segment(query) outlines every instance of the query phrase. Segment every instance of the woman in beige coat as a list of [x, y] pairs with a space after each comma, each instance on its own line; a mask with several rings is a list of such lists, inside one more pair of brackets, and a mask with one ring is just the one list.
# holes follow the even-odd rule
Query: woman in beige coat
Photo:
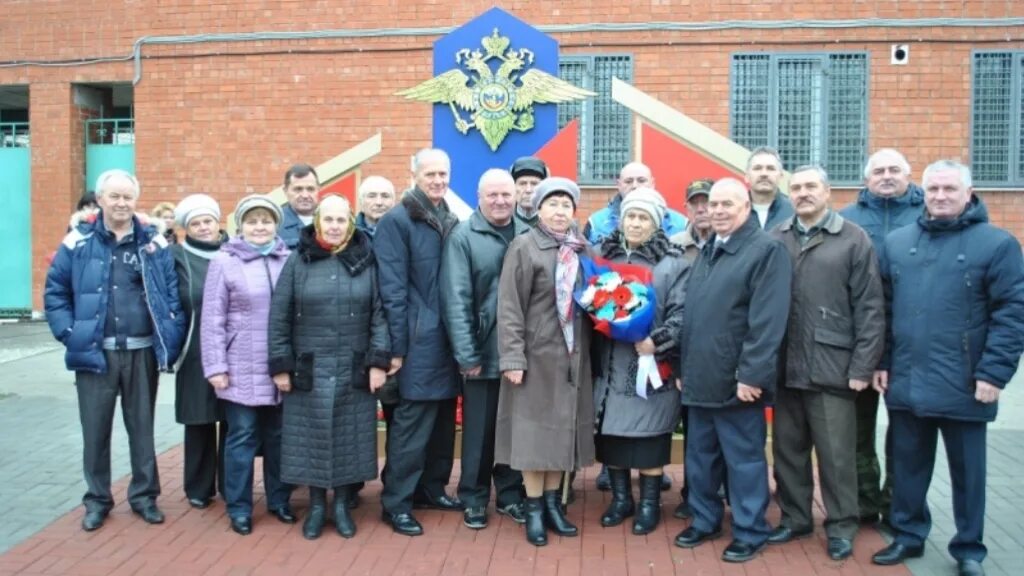
[[573, 218], [579, 198], [578, 186], [566, 178], [548, 178], [540, 183], [532, 196], [540, 217], [537, 229], [515, 239], [507, 251], [499, 284], [498, 309], [499, 368], [504, 376], [500, 393], [496, 435], [495, 460], [522, 472], [526, 491], [527, 541], [539, 547], [547, 543], [546, 527], [562, 536], [577, 536], [578, 528], [568, 521], [558, 492], [565, 472], [589, 465], [594, 459], [593, 426], [594, 414], [589, 352], [591, 324], [586, 314], [576, 309], [572, 295], [580, 281], [579, 257], [587, 245], [576, 230]]

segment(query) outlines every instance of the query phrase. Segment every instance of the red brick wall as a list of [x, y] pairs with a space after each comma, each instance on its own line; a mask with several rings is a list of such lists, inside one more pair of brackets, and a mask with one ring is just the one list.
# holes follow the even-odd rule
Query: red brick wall
[[[382, 173], [404, 187], [409, 154], [430, 142], [430, 106], [397, 98], [394, 92], [430, 77], [433, 35], [374, 39], [344, 39], [146, 46], [142, 80], [135, 88], [136, 164], [143, 191], [141, 208], [203, 190], [221, 199], [225, 213], [242, 194], [276, 187], [285, 169], [295, 161], [322, 162], [379, 131], [383, 136], [383, 151], [363, 173]], [[728, 129], [729, 57], [735, 51], [797, 51], [864, 50], [870, 52], [869, 148], [888, 146], [904, 150], [918, 176], [925, 163], [940, 157], [969, 157], [970, 53], [973, 48], [1024, 49], [1019, 28], [879, 29], [759, 31], [556, 33], [565, 53], [631, 53], [634, 57], [635, 85], [724, 134]], [[460, 2], [380, 0], [361, 2], [251, 1], [132, 0], [116, 1], [6, 2], [0, 25], [0, 60], [51, 60], [130, 55], [134, 41], [144, 36], [241, 32], [457, 26], [494, 5], [490, 0]], [[134, 74], [131, 61], [77, 66], [0, 68], [0, 84], [30, 85], [32, 134], [34, 284], [40, 286], [45, 275], [45, 256], [56, 246], [65, 229], [67, 214], [83, 189], [81, 119], [72, 102], [72, 83], [130, 82]], [[954, 17], [995, 18], [1024, 16], [1024, 2], [942, 0], [833, 2], [824, 0], [788, 1], [650, 2], [514, 0], [500, 5], [534, 25], [615, 22]], [[1024, 206], [1019, 193], [985, 193], [995, 221], [1024, 238]], [[911, 42], [909, 66], [889, 66], [889, 43]], [[609, 191], [589, 192], [580, 210], [581, 219], [605, 202]]]

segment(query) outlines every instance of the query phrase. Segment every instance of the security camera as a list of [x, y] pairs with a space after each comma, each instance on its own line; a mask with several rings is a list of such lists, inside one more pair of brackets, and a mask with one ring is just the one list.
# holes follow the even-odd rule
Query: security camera
[[892, 65], [907, 65], [909, 61], [909, 45], [905, 44], [893, 44], [891, 47], [891, 59], [890, 61]]

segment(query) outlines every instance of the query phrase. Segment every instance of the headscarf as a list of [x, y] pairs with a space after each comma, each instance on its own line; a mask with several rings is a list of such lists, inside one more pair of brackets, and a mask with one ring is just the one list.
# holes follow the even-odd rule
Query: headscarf
[[545, 234], [557, 242], [559, 248], [556, 262], [555, 285], [556, 304], [559, 323], [569, 352], [573, 352], [574, 342], [573, 319], [574, 306], [573, 293], [579, 268], [579, 252], [583, 251], [587, 245], [584, 239], [580, 237], [574, 227], [563, 233], [554, 232], [540, 220], [537, 227]]
[[[328, 251], [333, 255], [340, 253], [347, 245], [351, 239], [356, 228], [355, 223], [355, 218], [352, 217], [351, 208], [347, 199], [339, 195], [331, 194], [323, 197], [318, 204], [313, 215], [313, 222], [315, 230], [315, 240], [320, 247]], [[328, 242], [323, 236], [321, 226], [321, 208], [326, 207], [344, 206], [349, 208], [349, 213], [348, 226], [345, 235], [339, 244], [335, 245]]]

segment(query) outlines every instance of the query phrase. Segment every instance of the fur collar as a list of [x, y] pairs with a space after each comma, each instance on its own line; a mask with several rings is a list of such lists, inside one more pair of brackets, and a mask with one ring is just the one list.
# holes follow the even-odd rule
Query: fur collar
[[[682, 256], [683, 252], [679, 247], [671, 243], [662, 229], [658, 229], [648, 241], [631, 252], [643, 258], [653, 265], [659, 263], [666, 255]], [[625, 257], [628, 253], [625, 247], [625, 240], [621, 231], [617, 230], [601, 243], [600, 249], [603, 257], [610, 260], [620, 257]]]
[[431, 226], [444, 238], [448, 235], [458, 222], [458, 218], [451, 213], [446, 202], [442, 199], [442, 205], [444, 208], [444, 222], [440, 221], [436, 215], [425, 207], [423, 203], [426, 199], [426, 195], [416, 187], [406, 192], [403, 196], [401, 202], [403, 206], [406, 210], [411, 220], [423, 222]]

